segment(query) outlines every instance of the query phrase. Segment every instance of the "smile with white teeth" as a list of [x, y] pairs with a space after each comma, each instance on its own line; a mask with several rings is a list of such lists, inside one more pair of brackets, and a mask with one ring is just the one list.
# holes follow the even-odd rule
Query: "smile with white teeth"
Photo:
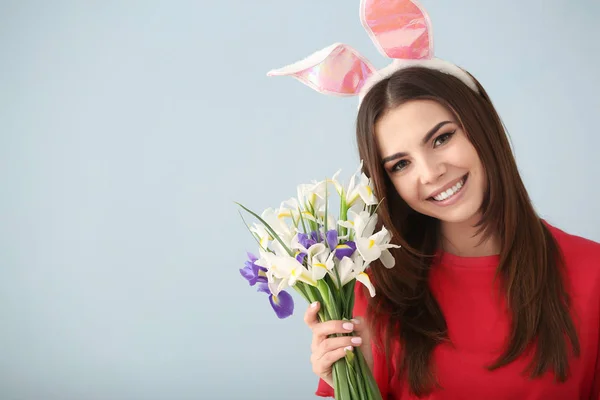
[[441, 193], [432, 198], [436, 201], [442, 201], [447, 199], [453, 196], [460, 191], [460, 190], [463, 186], [465, 182], [465, 178], [462, 179], [452, 187]]

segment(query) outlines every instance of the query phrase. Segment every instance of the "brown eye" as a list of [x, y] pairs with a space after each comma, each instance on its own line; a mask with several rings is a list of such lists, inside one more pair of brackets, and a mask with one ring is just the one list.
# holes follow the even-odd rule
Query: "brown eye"
[[409, 162], [406, 160], [400, 160], [399, 162], [395, 164], [392, 168], [392, 172], [402, 171], [405, 168], [409, 165]]
[[440, 146], [444, 144], [451, 139], [455, 132], [455, 131], [447, 133], [446, 133], [439, 136], [434, 140], [434, 147], [436, 147]]

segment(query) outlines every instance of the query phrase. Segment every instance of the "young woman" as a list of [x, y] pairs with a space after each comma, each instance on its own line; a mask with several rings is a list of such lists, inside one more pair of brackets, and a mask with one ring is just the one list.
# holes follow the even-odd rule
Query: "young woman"
[[[372, 263], [369, 273], [378, 294], [372, 298], [357, 284], [354, 321], [317, 322], [318, 303], [308, 309], [304, 319], [313, 332], [311, 363], [320, 380], [317, 395], [333, 396], [331, 366], [350, 349], [359, 345], [371, 367], [384, 399], [507, 399], [548, 400], [600, 399], [600, 244], [563, 232], [537, 216], [520, 176], [502, 122], [482, 85], [471, 75], [454, 64], [434, 57], [429, 17], [416, 0], [360, 0], [361, 22], [381, 53], [393, 60], [389, 66], [377, 71], [357, 50], [338, 42], [294, 64], [268, 73], [293, 76], [322, 94], [359, 95], [361, 99], [357, 120], [357, 141], [365, 172], [372, 180], [377, 197], [383, 201], [378, 209], [379, 219], [393, 234], [395, 265], [391, 270]], [[355, 331], [355, 337], [330, 335]]]
[[[357, 139], [366, 174], [371, 177], [378, 197], [384, 200], [377, 214], [403, 248], [395, 250], [396, 267], [389, 269], [374, 265], [369, 269], [378, 295], [370, 299], [357, 284], [355, 315], [363, 317], [350, 323], [342, 321], [317, 322], [318, 303], [308, 308], [304, 319], [313, 332], [311, 363], [321, 379], [317, 395], [333, 396], [331, 366], [351, 346], [359, 346], [369, 361], [384, 399], [599, 399], [600, 369], [599, 349], [600, 329], [600, 244], [564, 232], [541, 219], [534, 210], [516, 166], [503, 125], [483, 87], [474, 78], [478, 91], [472, 90], [455, 76], [427, 68], [414, 67], [400, 70], [375, 84], [365, 95], [357, 116]], [[360, 339], [328, 336], [354, 330]]]

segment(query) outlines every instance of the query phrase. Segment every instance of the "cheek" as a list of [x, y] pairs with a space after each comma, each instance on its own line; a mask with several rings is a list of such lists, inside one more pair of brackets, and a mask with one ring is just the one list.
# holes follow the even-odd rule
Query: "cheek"
[[447, 152], [447, 156], [452, 159], [452, 163], [466, 168], [475, 168], [480, 165], [480, 161], [479, 156], [474, 146], [470, 143], [466, 137], [461, 136]]
[[484, 190], [487, 188], [487, 180], [488, 182], [486, 171], [474, 147], [471, 152], [467, 155], [466, 154], [469, 165], [465, 167], [468, 167], [474, 174], [474, 180], [481, 189]]
[[479, 167], [479, 183], [483, 191], [487, 191], [489, 189], [488, 186], [488, 179], [486, 171], [482, 164], [480, 162]]
[[406, 177], [402, 177], [402, 179], [396, 179], [392, 181], [396, 191], [405, 202], [410, 205], [415, 204], [418, 200], [418, 193], [414, 184], [411, 184], [409, 179]]
[[465, 154], [465, 159], [468, 160], [469, 165], [468, 166], [470, 169], [478, 171], [479, 174], [483, 175], [483, 178], [485, 178], [485, 173], [483, 165], [479, 156], [474, 148], [467, 154]]

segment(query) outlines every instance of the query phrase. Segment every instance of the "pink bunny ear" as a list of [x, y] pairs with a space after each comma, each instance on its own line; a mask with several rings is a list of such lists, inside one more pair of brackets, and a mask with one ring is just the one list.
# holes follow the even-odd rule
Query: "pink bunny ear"
[[428, 15], [416, 0], [361, 0], [360, 11], [361, 23], [381, 53], [389, 58], [400, 59], [429, 59], [433, 57], [433, 39], [431, 35], [431, 25]]
[[362, 55], [348, 45], [336, 43], [314, 53], [305, 59], [279, 69], [269, 71], [267, 76], [292, 76], [313, 89], [321, 93], [342, 96], [352, 96], [357, 95], [367, 78], [373, 74], [376, 70]]

